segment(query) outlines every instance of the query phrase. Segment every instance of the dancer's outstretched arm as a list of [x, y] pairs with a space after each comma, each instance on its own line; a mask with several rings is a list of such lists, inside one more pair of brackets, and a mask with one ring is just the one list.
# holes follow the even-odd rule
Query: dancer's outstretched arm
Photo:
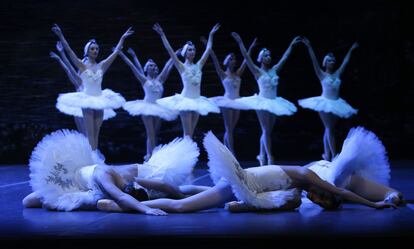
[[[242, 75], [245, 69], [247, 64], [247, 59], [246, 61], [245, 57], [241, 65], [237, 71], [237, 73], [240, 77]], [[251, 56], [251, 52], [256, 45], [257, 39], [258, 38], [254, 38], [254, 39], [250, 45], [248, 50], [247, 53], [250, 57]]]
[[338, 77], [342, 74], [346, 67], [349, 62], [351, 55], [354, 49], [358, 48], [359, 45], [356, 41], [349, 50], [344, 59], [340, 67], [338, 68], [337, 73]]
[[132, 56], [134, 63], [138, 71], [140, 71], [143, 75], [144, 73], [144, 71], [142, 65], [139, 60], [135, 52], [132, 48], [128, 48], [127, 52]]
[[260, 76], [260, 70], [254, 63], [247, 51], [239, 34], [232, 32], [231, 34], [238, 44], [240, 48], [240, 50], [245, 60], [248, 67], [256, 79]]
[[316, 174], [312, 171], [308, 169], [304, 168], [303, 171], [305, 172], [304, 179], [309, 184], [320, 188], [331, 193], [339, 196], [345, 200], [378, 209], [387, 208], [391, 207], [396, 208], [396, 205], [390, 203], [386, 203], [383, 201], [376, 202], [372, 202], [346, 189], [340, 188], [333, 185], [323, 180]]
[[62, 31], [58, 25], [56, 24], [54, 24], [53, 28], [52, 26], [52, 31], [57, 35], [63, 46], [63, 47], [68, 54], [73, 64], [82, 72], [86, 69], [85, 65], [83, 64], [82, 60], [79, 59], [74, 52], [70, 47], [67, 41], [64, 36]]
[[312, 64], [314, 68], [314, 70], [316, 74], [320, 81], [321, 80], [322, 80], [324, 76], [323, 72], [319, 65], [318, 61], [315, 54], [310, 42], [305, 36], [303, 39], [302, 37], [302, 42], [307, 46], [309, 54], [311, 58]]
[[164, 211], [157, 209], [151, 208], [143, 204], [130, 195], [123, 192], [114, 184], [114, 180], [111, 175], [107, 174], [103, 174], [100, 179], [99, 184], [113, 199], [121, 208], [129, 210], [134, 210], [143, 213], [153, 215], [167, 215]]
[[182, 73], [184, 69], [184, 65], [183, 64], [178, 58], [176, 54], [170, 44], [163, 30], [160, 25], [160, 24], [157, 23], [153, 25], [153, 30], [157, 32], [160, 36], [162, 40], [163, 44], [170, 56], [179, 73]]
[[213, 38], [215, 33], [219, 30], [220, 26], [219, 24], [216, 24], [212, 29], [209, 34], [209, 36], [206, 47], [205, 51], [199, 61], [197, 62], [201, 68], [204, 66], [209, 56], [213, 46]]
[[146, 82], [146, 78], [142, 70], [141, 72], [122, 51], [121, 52], [120, 50], [119, 55], [124, 62], [129, 66], [133, 73], [135, 77], [139, 80], [141, 84], [144, 84]]
[[[162, 83], [164, 83], [167, 79], [169, 75], [174, 64], [173, 65], [173, 60], [170, 58], [166, 63], [163, 68], [161, 72], [158, 77], [158, 80]], [[177, 50], [176, 53], [177, 57], [181, 52], [182, 48], [181, 48]]]
[[[223, 80], [226, 76], [224, 71], [221, 66], [219, 61], [213, 49], [211, 47], [210, 54], [210, 55], [212, 59], [215, 69], [220, 79]], [[200, 36], [200, 41], [205, 45], [207, 46], [208, 42], [206, 38], [203, 35], [201, 38]]]
[[70, 80], [75, 86], [77, 89], [80, 85], [79, 82], [74, 78], [72, 73], [69, 68], [66, 64], [62, 59], [60, 56], [53, 52], [50, 52], [50, 57], [57, 60], [64, 70]]
[[133, 34], [135, 32], [131, 29], [133, 28], [131, 26], [121, 37], [117, 45], [114, 50], [106, 59], [101, 62], [100, 62], [103, 72], [105, 73], [109, 67], [113, 62], [121, 50], [122, 50], [123, 44], [126, 38]]
[[170, 197], [176, 199], [180, 199], [185, 197], [185, 195], [181, 192], [179, 188], [174, 187], [174, 186], [163, 181], [154, 179], [149, 179], [137, 178], [135, 179], [137, 183], [145, 188], [150, 189], [156, 190], [162, 192], [166, 194]]
[[276, 70], [276, 73], [279, 73], [281, 69], [287, 60], [289, 56], [291, 53], [293, 47], [301, 41], [301, 37], [300, 36], [296, 36], [291, 42], [289, 46], [285, 52], [282, 57], [277, 64], [274, 65], [273, 68], [274, 69]]
[[301, 199], [299, 195], [298, 197], [290, 200], [287, 200], [284, 204], [277, 208], [269, 209], [258, 208], [240, 201], [234, 201], [227, 203], [226, 203], [225, 207], [228, 211], [236, 213], [241, 212], [248, 212], [269, 211], [278, 211], [289, 210], [293, 210], [301, 205]]
[[59, 40], [56, 45], [56, 49], [57, 49], [60, 55], [62, 60], [65, 64], [67, 68], [69, 71], [68, 76], [71, 81], [75, 86], [76, 88], [80, 87], [82, 83], [81, 79], [79, 75], [66, 56], [64, 49], [61, 42]]

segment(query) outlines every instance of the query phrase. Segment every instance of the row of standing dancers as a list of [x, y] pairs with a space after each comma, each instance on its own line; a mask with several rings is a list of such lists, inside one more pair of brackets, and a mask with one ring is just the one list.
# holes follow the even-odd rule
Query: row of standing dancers
[[[260, 152], [257, 158], [261, 165], [274, 164], [271, 136], [277, 116], [293, 114], [298, 110], [293, 103], [277, 95], [279, 79], [278, 74], [287, 60], [293, 48], [302, 42], [308, 49], [315, 72], [321, 83], [322, 95], [300, 100], [298, 105], [318, 112], [325, 129], [323, 137], [324, 151], [322, 158], [326, 160], [332, 160], [336, 154], [335, 128], [338, 118], [348, 118], [358, 112], [339, 96], [341, 76], [350, 59], [352, 51], [359, 46], [355, 42], [346, 55], [341, 65], [337, 69], [335, 56], [331, 52], [324, 57], [321, 68], [308, 38], [302, 37], [295, 37], [279, 61], [273, 65], [270, 49], [262, 48], [257, 57], [258, 66], [254, 62], [250, 54], [256, 44], [256, 38], [247, 50], [240, 36], [233, 31], [232, 35], [238, 44], [244, 60], [239, 67], [235, 53], [229, 53], [221, 64], [213, 50], [213, 36], [219, 29], [219, 25], [214, 26], [207, 39], [200, 39], [207, 46], [200, 59], [196, 61], [196, 48], [192, 42], [188, 42], [181, 48], [175, 51], [171, 46], [163, 30], [158, 23], [152, 27], [159, 35], [170, 57], [161, 71], [153, 60], [149, 59], [143, 67], [133, 49], [127, 51], [132, 57], [132, 62], [122, 50], [125, 39], [134, 33], [130, 27], [125, 33], [111, 54], [105, 59], [98, 63], [99, 46], [95, 40], [91, 40], [85, 45], [82, 59], [78, 58], [65, 38], [61, 29], [56, 25], [51, 29], [59, 38], [56, 48], [60, 55], [51, 51], [51, 57], [57, 59], [78, 91], [59, 95], [56, 106], [61, 112], [74, 116], [78, 130], [86, 135], [93, 150], [97, 150], [99, 134], [103, 120], [111, 118], [117, 114], [113, 110], [122, 107], [131, 115], [141, 117], [145, 127], [147, 138], [146, 143], [147, 151], [144, 159], [148, 160], [155, 148], [161, 120], [170, 121], [180, 117], [184, 136], [192, 137], [200, 115], [222, 112], [225, 127], [224, 144], [234, 154], [234, 141], [233, 132], [239, 118], [240, 110], [256, 110], [262, 133], [260, 140]], [[125, 61], [143, 88], [145, 95], [144, 99], [127, 101], [119, 94], [109, 89], [102, 89], [103, 76], [118, 55]], [[207, 98], [201, 95], [202, 69], [210, 55], [225, 91], [223, 96]], [[181, 77], [183, 86], [181, 93], [162, 98], [164, 83], [173, 67], [177, 69]], [[259, 93], [248, 97], [240, 97], [241, 77], [247, 65], [257, 82]], [[184, 64], [178, 57], [184, 57]]]

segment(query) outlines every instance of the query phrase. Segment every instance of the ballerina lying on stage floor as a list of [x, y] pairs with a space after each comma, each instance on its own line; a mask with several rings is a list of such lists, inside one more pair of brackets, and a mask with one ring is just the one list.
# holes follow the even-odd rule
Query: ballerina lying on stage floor
[[[280, 166], [272, 165], [242, 169], [232, 154], [212, 133], [207, 134], [204, 140], [204, 146], [208, 153], [210, 173], [216, 186], [197, 194], [180, 200], [160, 199], [142, 202], [147, 206], [161, 209], [167, 212], [192, 212], [221, 206], [235, 197], [240, 201], [228, 203], [228, 209], [235, 212], [265, 210], [280, 210], [295, 209], [301, 205], [301, 189], [306, 191], [309, 199], [326, 209], [337, 209], [343, 200], [361, 204], [378, 209], [394, 207], [403, 203], [402, 194], [396, 190], [387, 186], [389, 178], [389, 166], [383, 145], [373, 133], [358, 127], [350, 131], [340, 154], [332, 162], [322, 161], [311, 163], [307, 167], [297, 166]], [[100, 208], [107, 211], [124, 211], [115, 202], [107, 200]]]
[[92, 149], [86, 137], [76, 131], [61, 130], [46, 136], [36, 147], [32, 153], [30, 161], [30, 183], [34, 192], [23, 199], [23, 207], [39, 207], [44, 206], [51, 210], [70, 211], [77, 209], [97, 209], [98, 200], [105, 199], [111, 199], [125, 210], [154, 215], [166, 215], [164, 211], [146, 206], [139, 201], [162, 197], [182, 198], [186, 195], [194, 194], [204, 190], [209, 187], [182, 185], [191, 180], [191, 173], [199, 155], [198, 146], [188, 137], [173, 140], [169, 144], [157, 147], [148, 161], [143, 164], [133, 164], [118, 166], [105, 165], [104, 163], [94, 164]]

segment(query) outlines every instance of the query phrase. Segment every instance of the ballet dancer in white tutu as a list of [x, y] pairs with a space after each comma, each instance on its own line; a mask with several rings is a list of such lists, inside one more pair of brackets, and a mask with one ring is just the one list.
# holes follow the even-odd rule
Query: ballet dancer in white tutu
[[191, 180], [193, 168], [197, 162], [199, 151], [196, 143], [187, 137], [173, 140], [169, 144], [157, 147], [148, 161], [142, 164], [135, 164], [111, 166], [101, 163], [96, 165], [93, 159], [93, 152], [87, 138], [78, 132], [66, 130], [59, 130], [44, 137], [32, 152], [29, 165], [30, 169], [30, 182], [33, 192], [23, 199], [23, 207], [45, 207], [52, 210], [65, 211], [71, 211], [79, 209], [85, 209], [94, 210], [98, 209], [107, 210], [108, 204], [114, 203], [125, 211], [131, 211], [154, 215], [166, 215], [163, 211], [146, 206], [139, 201], [163, 197], [179, 198], [205, 190], [207, 187], [184, 185]]
[[125, 99], [119, 94], [109, 89], [102, 90], [102, 82], [103, 76], [115, 59], [121, 49], [125, 39], [134, 33], [130, 28], [123, 34], [113, 53], [103, 60], [99, 62], [96, 61], [99, 51], [99, 46], [95, 40], [91, 40], [84, 46], [84, 59], [79, 59], [70, 47], [58, 25], [54, 24], [52, 30], [58, 37], [72, 62], [79, 71], [82, 82], [83, 91], [70, 93], [60, 94], [57, 100], [57, 105], [60, 105], [81, 108], [87, 136], [93, 150], [97, 150], [98, 146], [98, 141], [100, 129], [103, 121], [103, 110], [108, 109], [115, 109], [119, 108], [125, 103]]
[[348, 52], [339, 68], [335, 70], [336, 64], [336, 60], [332, 52], [326, 55], [323, 60], [322, 65], [325, 71], [321, 69], [315, 54], [311, 45], [307, 38], [303, 38], [302, 41], [307, 47], [312, 61], [313, 67], [317, 76], [321, 83], [322, 88], [322, 92], [321, 96], [307, 98], [299, 100], [298, 102], [301, 107], [313, 110], [318, 112], [323, 124], [325, 128], [323, 137], [324, 151], [322, 158], [329, 161], [333, 159], [337, 153], [335, 135], [335, 127], [339, 118], [348, 118], [357, 113], [357, 110], [350, 106], [346, 101], [339, 97], [339, 91], [341, 83], [341, 79], [340, 78], [348, 63], [354, 49], [358, 48], [358, 43], [354, 43]]
[[195, 62], [196, 49], [192, 42], [187, 42], [180, 53], [185, 59], [184, 64], [180, 61], [171, 46], [163, 30], [159, 24], [155, 24], [153, 28], [160, 36], [164, 45], [170, 56], [174, 64], [181, 76], [183, 87], [182, 92], [169, 97], [165, 97], [157, 100], [157, 103], [167, 108], [175, 110], [179, 112], [183, 130], [183, 135], [192, 137], [200, 115], [206, 115], [211, 112], [215, 113], [219, 113], [220, 111], [219, 107], [212, 101], [200, 94], [202, 74], [202, 69], [207, 60], [213, 45], [213, 37], [219, 28], [218, 24], [214, 26], [209, 35], [206, 49], [199, 61]]
[[279, 78], [278, 74], [288, 58], [294, 46], [300, 42], [301, 37], [295, 37], [292, 41], [279, 62], [273, 66], [271, 64], [272, 60], [271, 53], [268, 49], [264, 48], [260, 51], [257, 60], [261, 67], [257, 67], [247, 52], [247, 51], [239, 34], [233, 32], [232, 35], [238, 44], [242, 54], [246, 60], [247, 65], [257, 81], [259, 89], [259, 93], [249, 97], [241, 97], [235, 101], [243, 104], [256, 111], [258, 117], [262, 132], [260, 139], [260, 153], [257, 158], [261, 165], [270, 164], [274, 164], [274, 158], [272, 152], [271, 134], [276, 120], [276, 116], [287, 115], [291, 115], [295, 113], [297, 109], [295, 105], [287, 100], [277, 95], [277, 87], [279, 82]]
[[398, 191], [387, 186], [389, 178], [389, 166], [383, 145], [379, 139], [373, 133], [358, 127], [350, 131], [339, 155], [331, 162], [313, 162], [306, 167], [300, 166], [284, 166], [272, 165], [242, 169], [233, 155], [212, 133], [208, 133], [204, 139], [204, 146], [208, 153], [210, 174], [215, 184], [212, 188], [192, 196], [178, 200], [164, 198], [142, 202], [147, 206], [161, 209], [168, 212], [192, 212], [222, 206], [236, 197], [238, 201], [232, 201], [225, 206], [232, 212], [267, 210], [279, 210], [294, 209], [301, 205], [301, 190], [306, 190], [308, 198], [325, 209], [337, 209], [343, 201], [348, 201], [379, 209], [393, 207], [403, 204], [402, 194]]
[[[50, 52], [50, 57], [58, 61], [64, 70], [72, 84], [73, 84], [77, 92], [82, 92], [83, 90], [82, 84], [82, 80], [79, 75], [74, 68], [67, 58], [62, 45], [59, 40], [56, 45], [56, 48], [60, 55], [60, 56], [54, 52]], [[56, 107], [59, 111], [65, 114], [73, 116], [75, 121], [76, 126], [79, 132], [83, 133], [86, 137], [86, 133], [84, 125], [82, 110], [81, 108], [68, 106], [60, 104], [57, 104]], [[103, 120], [107, 120], [116, 116], [116, 113], [111, 109], [105, 109], [104, 112]]]
[[178, 113], [170, 109], [164, 107], [156, 103], [156, 100], [162, 97], [164, 88], [163, 85], [167, 79], [173, 65], [172, 59], [169, 59], [160, 74], [157, 64], [151, 59], [148, 60], [143, 68], [142, 67], [135, 53], [132, 49], [127, 50], [133, 56], [134, 64], [121, 50], [120, 56], [131, 69], [134, 75], [138, 80], [140, 82], [145, 94], [145, 98], [126, 102], [123, 107], [131, 116], [141, 116], [143, 122], [146, 130], [146, 154], [144, 158], [145, 161], [149, 159], [153, 150], [155, 147], [157, 142], [157, 138], [161, 123], [161, 119], [171, 121], [177, 118]]
[[[240, 111], [248, 108], [244, 105], [235, 101], [236, 99], [240, 98], [240, 92], [241, 78], [246, 66], [246, 62], [245, 58], [239, 68], [237, 68], [237, 59], [235, 54], [231, 53], [227, 55], [222, 63], [225, 68], [224, 70], [213, 49], [212, 48], [210, 54], [217, 73], [225, 91], [223, 96], [218, 96], [209, 98], [219, 107], [223, 117], [225, 129], [224, 138], [223, 140], [225, 144], [233, 154], [235, 153], [234, 148], [234, 129], [239, 119]], [[256, 40], [255, 38], [248, 50], [248, 55], [256, 44]], [[201, 37], [201, 41], [207, 46], [207, 40], [203, 37]]]

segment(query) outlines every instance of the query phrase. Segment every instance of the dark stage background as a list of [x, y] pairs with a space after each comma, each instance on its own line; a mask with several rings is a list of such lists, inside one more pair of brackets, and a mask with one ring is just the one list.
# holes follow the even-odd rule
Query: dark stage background
[[[214, 40], [214, 49], [221, 60], [229, 52], [233, 51], [240, 55], [237, 45], [230, 35], [232, 31], [238, 32], [247, 44], [257, 35], [259, 44], [253, 54], [255, 59], [261, 46], [272, 50], [274, 61], [279, 59], [295, 35], [303, 35], [309, 37], [320, 61], [327, 52], [333, 51], [340, 62], [354, 41], [358, 41], [361, 45], [354, 53], [343, 77], [341, 96], [360, 111], [356, 117], [338, 123], [338, 146], [342, 141], [350, 127], [362, 125], [373, 131], [381, 138], [388, 150], [391, 159], [411, 159], [414, 134], [413, 38], [409, 28], [403, 26], [412, 22], [413, 5], [387, 1], [310, 1], [306, 3], [291, 1], [253, 1], [249, 4], [242, 2], [191, 1], [186, 2], [166, 1], [73, 1], [2, 1], [0, 13], [0, 163], [26, 163], [35, 144], [46, 134], [54, 130], [64, 128], [75, 129], [73, 118], [60, 113], [54, 106], [59, 93], [74, 91], [73, 87], [58, 63], [49, 57], [49, 52], [55, 49], [56, 38], [51, 31], [52, 23], [58, 23], [74, 51], [80, 56], [88, 39], [95, 38], [101, 46], [100, 59], [105, 58], [128, 26], [133, 26], [135, 34], [126, 41], [124, 48], [133, 47], [143, 63], [151, 56], [161, 66], [169, 58], [159, 37], [151, 28], [156, 21], [161, 24], [174, 48], [180, 47], [188, 40], [192, 40], [198, 48], [198, 58], [203, 47], [199, 40], [200, 35], [206, 36], [217, 21], [222, 25]], [[323, 127], [316, 112], [299, 108], [294, 116], [278, 118], [273, 135], [273, 149], [277, 160], [308, 160], [319, 159], [323, 149], [322, 142]], [[109, 162], [117, 163], [141, 161], [145, 151], [145, 131], [140, 118], [130, 116], [120, 108], [117, 117], [104, 122], [101, 131], [100, 147]], [[320, 95], [321, 89], [304, 44], [295, 48], [280, 74], [279, 95], [295, 103], [301, 98]], [[258, 153], [260, 131], [255, 112], [242, 112], [240, 120], [235, 131], [237, 156], [241, 160], [253, 160]], [[104, 77], [103, 87], [119, 92], [128, 100], [143, 98], [143, 91], [127, 65], [118, 58]], [[210, 59], [203, 70], [202, 95], [207, 96], [221, 95], [223, 90]], [[200, 145], [204, 131], [212, 130], [221, 137], [224, 130], [222, 116], [217, 114], [201, 117], [194, 137]], [[179, 119], [173, 122], [163, 122], [159, 143], [165, 143], [182, 134]], [[181, 91], [181, 81], [177, 72], [174, 68], [165, 86], [164, 97]], [[257, 85], [247, 68], [242, 80], [241, 95], [248, 96], [257, 92]]]

